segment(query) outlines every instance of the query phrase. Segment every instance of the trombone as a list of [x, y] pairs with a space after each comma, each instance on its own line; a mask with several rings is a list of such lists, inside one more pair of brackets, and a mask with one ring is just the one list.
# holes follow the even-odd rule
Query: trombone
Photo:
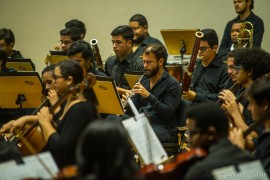
[[241, 29], [239, 33], [237, 43], [237, 47], [244, 47], [248, 42], [249, 47], [252, 48], [253, 44], [253, 34], [254, 28], [252, 23], [248, 21], [246, 21], [242, 23]]

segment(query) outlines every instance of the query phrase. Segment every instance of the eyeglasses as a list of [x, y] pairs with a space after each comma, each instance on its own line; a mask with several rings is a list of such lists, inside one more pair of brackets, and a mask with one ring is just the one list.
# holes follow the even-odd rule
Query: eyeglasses
[[227, 66], [227, 70], [229, 70], [229, 69], [234, 71], [238, 71], [237, 72], [242, 69], [243, 69], [243, 66]]
[[64, 76], [53, 75], [54, 80], [56, 80], [60, 78], [64, 78]]
[[74, 43], [71, 41], [64, 41], [60, 40], [59, 43], [61, 44], [68, 45]]
[[202, 52], [206, 52], [208, 48], [212, 48], [209, 46], [207, 47], [199, 47], [199, 50]]

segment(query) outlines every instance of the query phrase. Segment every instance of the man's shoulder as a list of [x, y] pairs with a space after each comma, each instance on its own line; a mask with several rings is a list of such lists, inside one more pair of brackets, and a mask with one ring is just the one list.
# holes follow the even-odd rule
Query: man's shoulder
[[151, 44], [155, 43], [158, 44], [163, 45], [163, 44], [160, 40], [149, 35], [148, 35], [144, 42], [144, 43], [148, 45]]

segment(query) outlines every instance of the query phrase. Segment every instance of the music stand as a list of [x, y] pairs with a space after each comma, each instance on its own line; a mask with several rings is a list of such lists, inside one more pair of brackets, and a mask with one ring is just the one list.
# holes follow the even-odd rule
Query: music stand
[[59, 51], [50, 51], [50, 56], [47, 56], [47, 58], [51, 66], [52, 65], [57, 64], [58, 62], [68, 59], [67, 52]]
[[186, 50], [185, 54], [190, 55], [192, 54], [192, 51], [194, 43], [196, 38], [195, 33], [199, 30], [197, 29], [164, 29], [160, 31], [166, 46], [170, 55], [180, 55], [180, 50], [182, 46], [182, 41], [184, 41]]
[[125, 77], [131, 89], [132, 89], [135, 84], [142, 75], [144, 72], [140, 71], [132, 71], [134, 72], [130, 71], [126, 71], [125, 73]]
[[96, 83], [93, 87], [98, 103], [98, 111], [99, 113], [110, 114], [124, 115], [124, 110], [119, 96], [117, 91], [115, 83], [113, 79], [109, 77], [97, 76], [96, 77]]
[[35, 71], [35, 67], [32, 61], [31, 60], [31, 59], [26, 58], [23, 58], [19, 59], [9, 59], [6, 61], [6, 65], [8, 68], [12, 68], [16, 70], [17, 71]]
[[26, 72], [0, 72], [0, 108], [36, 108], [41, 104], [42, 90], [42, 85], [40, 77], [38, 73], [39, 72], [28, 72], [24, 71]]

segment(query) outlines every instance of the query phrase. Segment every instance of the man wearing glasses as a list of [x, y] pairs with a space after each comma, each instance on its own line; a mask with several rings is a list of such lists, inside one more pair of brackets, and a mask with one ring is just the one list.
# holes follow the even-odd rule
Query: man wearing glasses
[[232, 84], [229, 76], [227, 72], [226, 64], [217, 56], [216, 52], [218, 48], [218, 37], [214, 29], [205, 29], [201, 32], [205, 35], [201, 39], [200, 43], [199, 52], [199, 58], [196, 62], [195, 68], [193, 74], [191, 82], [190, 90], [187, 92], [183, 92], [183, 99], [189, 100], [191, 104], [195, 104], [199, 103], [203, 101], [217, 101], [219, 92], [226, 88], [229, 88]]
[[62, 51], [67, 52], [70, 47], [73, 43], [74, 42], [79, 40], [82, 39], [80, 31], [75, 27], [67, 27], [69, 28], [62, 29], [60, 32], [60, 41], [59, 41], [61, 48]]

